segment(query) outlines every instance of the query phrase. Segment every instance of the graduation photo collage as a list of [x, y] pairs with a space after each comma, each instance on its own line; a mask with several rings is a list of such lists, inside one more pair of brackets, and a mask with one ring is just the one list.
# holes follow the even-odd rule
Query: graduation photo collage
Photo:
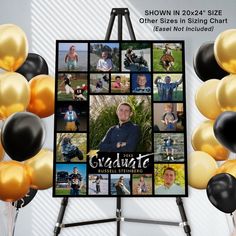
[[[56, 45], [56, 76], [54, 144], [54, 176], [53, 197], [113, 197], [117, 196], [138, 197], [166, 197], [187, 196], [187, 165], [185, 80], [184, 41], [99, 41], [57, 40]], [[145, 161], [141, 164], [141, 158], [149, 156], [149, 166], [145, 169]], [[106, 153], [106, 157], [100, 157], [100, 153]], [[128, 167], [123, 169], [122, 165]]]

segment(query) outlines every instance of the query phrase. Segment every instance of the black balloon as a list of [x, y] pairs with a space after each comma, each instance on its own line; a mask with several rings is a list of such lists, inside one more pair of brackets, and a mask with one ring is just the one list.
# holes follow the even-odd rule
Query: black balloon
[[40, 118], [32, 113], [26, 112], [19, 112], [15, 113], [7, 118], [2, 127], [1, 136], [2, 145], [6, 153], [14, 160], [18, 161], [22, 161], [26, 160], [35, 155], [40, 151], [43, 145], [45, 138], [45, 129], [43, 124]]
[[208, 198], [210, 201], [216, 208], [225, 213], [231, 213], [236, 210], [236, 200], [235, 202], [236, 196], [236, 179], [231, 175], [227, 173], [223, 173], [213, 176], [208, 183], [207, 190], [207, 194]]
[[22, 198], [19, 200], [15, 202], [12, 202], [12, 205], [17, 208], [17, 209], [22, 208], [29, 204], [33, 199], [37, 193], [38, 190], [34, 189], [32, 189], [30, 188], [29, 192]]
[[22, 75], [29, 81], [34, 77], [41, 74], [48, 74], [48, 66], [44, 58], [37, 54], [33, 53], [29, 53], [28, 56], [23, 64], [16, 72], [21, 74]]
[[219, 116], [217, 118], [214, 125], [214, 132], [215, 136], [219, 142], [232, 152], [236, 153], [236, 112], [228, 111], [226, 112], [224, 112]]
[[209, 43], [204, 43], [198, 50], [196, 55], [194, 59], [194, 69], [199, 78], [203, 81], [206, 81], [210, 79], [221, 79], [227, 75], [229, 74], [226, 72], [218, 65], [214, 55], [214, 43], [212, 42], [207, 42]]

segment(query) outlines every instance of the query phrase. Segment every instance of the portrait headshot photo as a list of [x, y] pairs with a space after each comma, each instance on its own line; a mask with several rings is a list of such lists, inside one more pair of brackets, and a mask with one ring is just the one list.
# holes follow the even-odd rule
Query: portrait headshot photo
[[58, 74], [57, 91], [57, 97], [58, 101], [87, 101], [88, 87], [87, 73], [60, 73]]
[[87, 65], [88, 63], [88, 44], [86, 43], [76, 43], [78, 42], [64, 43], [60, 42], [58, 46], [58, 71], [68, 72], [83, 71], [87, 71], [88, 69]]
[[183, 64], [182, 66], [183, 60], [182, 61], [183, 51], [183, 45], [180, 41], [180, 43], [174, 42], [168, 42], [164, 43], [154, 43], [153, 46], [153, 71], [158, 72], [182, 72], [183, 70]]
[[147, 72], [151, 70], [151, 57], [150, 59], [151, 51], [151, 44], [147, 42], [136, 42], [138, 43], [132, 42], [134, 43], [122, 43], [121, 46], [122, 58], [121, 56], [122, 66], [122, 71], [137, 72]]
[[185, 193], [185, 175], [184, 164], [156, 164], [154, 165], [155, 179], [155, 195], [174, 195], [172, 196], [179, 195], [184, 195]]
[[151, 92], [151, 88], [152, 84], [151, 79], [151, 74], [147, 73], [133, 73], [131, 79], [132, 77], [132, 93], [145, 94], [150, 94]]
[[107, 73], [91, 73], [90, 76], [90, 93], [96, 94], [105, 93], [109, 93], [110, 81], [110, 75]]
[[72, 197], [82, 195], [86, 195], [87, 190], [86, 179], [87, 179], [86, 164], [80, 164], [73, 163], [69, 164], [56, 164], [56, 171], [55, 182], [56, 180], [55, 189], [55, 196], [68, 196]]
[[108, 195], [108, 189], [109, 185], [108, 180], [109, 179], [108, 174], [90, 174], [89, 177], [89, 195]]
[[181, 162], [185, 161], [184, 139], [184, 134], [182, 133], [154, 133], [154, 161], [159, 162]]
[[150, 96], [145, 95], [141, 96], [126, 95], [122, 96], [117, 95], [112, 96], [108, 95], [95, 95], [90, 97], [90, 137], [89, 141], [91, 150], [99, 150], [102, 152], [150, 152], [152, 149], [152, 141], [151, 127], [152, 121], [150, 101], [151, 100]]
[[87, 146], [87, 134], [85, 133], [57, 133], [57, 134], [56, 159], [57, 162], [67, 162], [65, 163], [74, 162], [86, 162]]
[[119, 71], [120, 63], [119, 47], [119, 43], [116, 43], [105, 42], [101, 43], [91, 43], [90, 46], [90, 71], [104, 72]]
[[131, 187], [130, 174], [111, 174], [110, 177], [110, 191], [111, 195], [115, 195], [119, 196], [130, 195], [131, 193]]
[[184, 131], [185, 125], [185, 117], [183, 103], [155, 103], [153, 104], [154, 122], [154, 131], [168, 131], [172, 132], [179, 131]]
[[135, 195], [152, 195], [152, 174], [133, 174], [132, 177], [132, 194]]
[[171, 102], [175, 101], [179, 102], [183, 102], [183, 75], [181, 74], [153, 74], [153, 99], [154, 101], [158, 101], [165, 102], [163, 101]]

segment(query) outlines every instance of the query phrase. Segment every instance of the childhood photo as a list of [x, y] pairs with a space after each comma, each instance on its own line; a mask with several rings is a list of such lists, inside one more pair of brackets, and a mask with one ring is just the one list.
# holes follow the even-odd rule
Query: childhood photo
[[122, 63], [122, 71], [137, 72], [147, 72], [151, 70], [151, 60], [150, 56], [151, 50], [151, 44], [149, 43], [144, 43], [138, 42], [140, 43], [136, 43], [132, 42], [134, 43], [122, 43], [121, 45], [122, 55], [121, 59]]
[[86, 187], [87, 189], [86, 182], [87, 175], [86, 170], [86, 164], [56, 164], [56, 176], [55, 178], [56, 182], [55, 195], [58, 196], [73, 196], [86, 195]]
[[105, 72], [115, 71], [119, 71], [120, 64], [119, 60], [120, 62], [119, 56], [120, 58], [119, 51], [119, 43], [108, 43], [102, 42], [104, 43], [91, 43], [90, 46], [90, 71]]
[[183, 50], [182, 43], [172, 43], [166, 42], [168, 43], [154, 43], [153, 46], [153, 71], [160, 72], [181, 72], [183, 71], [182, 58], [183, 55], [182, 50]]
[[84, 162], [86, 161], [87, 147], [87, 134], [83, 133], [57, 133], [57, 144], [56, 149], [57, 147], [56, 157], [56, 161], [59, 162]]
[[88, 53], [88, 44], [86, 43], [79, 43], [73, 42], [71, 43], [59, 43], [58, 48], [58, 71], [68, 72], [77, 71], [87, 71]]
[[154, 160], [160, 162], [181, 162], [185, 160], [185, 156], [184, 151], [185, 153], [184, 146], [184, 134], [182, 133], [154, 133]]
[[57, 93], [57, 97], [58, 101], [86, 101], [87, 99], [88, 88], [87, 83], [87, 74], [85, 73], [60, 73], [59, 75], [58, 73]]

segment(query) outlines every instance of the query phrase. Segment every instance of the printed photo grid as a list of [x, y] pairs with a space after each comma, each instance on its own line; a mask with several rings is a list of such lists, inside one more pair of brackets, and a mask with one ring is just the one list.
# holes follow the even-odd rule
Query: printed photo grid
[[187, 196], [186, 119], [184, 45], [184, 41], [97, 41], [59, 40], [56, 44], [56, 83], [54, 149], [54, 180], [53, 197], [112, 197], [116, 196], [133, 197], [166, 197]]

